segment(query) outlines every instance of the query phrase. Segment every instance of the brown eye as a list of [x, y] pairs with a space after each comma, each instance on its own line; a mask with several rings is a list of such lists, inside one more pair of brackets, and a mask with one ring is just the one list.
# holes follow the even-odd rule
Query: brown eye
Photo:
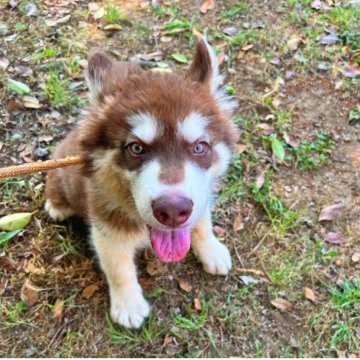
[[145, 153], [145, 151], [144, 147], [139, 144], [135, 142], [134, 142], [128, 145], [128, 147], [129, 151], [133, 154], [136, 155], [140, 155]]
[[193, 153], [197, 155], [201, 155], [206, 153], [208, 149], [208, 144], [205, 142], [200, 142], [196, 144], [193, 149]]

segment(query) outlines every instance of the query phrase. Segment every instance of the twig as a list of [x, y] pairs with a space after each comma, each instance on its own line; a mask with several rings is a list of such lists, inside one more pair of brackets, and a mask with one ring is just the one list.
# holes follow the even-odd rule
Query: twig
[[252, 269], [240, 268], [236, 268], [235, 271], [242, 274], [250, 274], [256, 276], [265, 276], [264, 272], [260, 270]]
[[84, 163], [85, 159], [80, 156], [73, 156], [68, 158], [48, 160], [41, 162], [37, 162], [14, 166], [7, 167], [0, 169], [0, 180], [5, 178], [21, 176], [30, 174], [42, 171], [46, 171], [58, 168], [64, 167], [71, 166]]

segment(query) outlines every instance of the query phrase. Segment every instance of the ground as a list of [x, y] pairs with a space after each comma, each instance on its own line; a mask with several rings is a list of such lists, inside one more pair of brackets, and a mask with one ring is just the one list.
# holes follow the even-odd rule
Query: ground
[[[124, 330], [109, 319], [109, 299], [105, 280], [86, 241], [87, 228], [77, 220], [56, 224], [51, 222], [44, 211], [44, 174], [1, 180], [0, 185], [0, 216], [23, 212], [33, 213], [29, 224], [9, 240], [4, 240], [9, 232], [0, 232], [0, 355], [10, 357], [111, 357], [227, 357], [360, 357], [360, 108], [359, 65], [360, 1], [323, 0], [214, 1], [216, 7], [200, 11], [203, 1], [112, 1], [96, 4], [78, 0], [34, 1], [0, 1], [0, 167], [50, 158], [56, 144], [83, 115], [87, 103], [83, 69], [90, 47], [103, 47], [117, 59], [138, 61], [150, 71], [185, 71], [194, 50], [194, 30], [206, 33], [218, 55], [222, 70], [227, 75], [226, 90], [240, 102], [233, 119], [242, 130], [229, 171], [222, 181], [214, 211], [214, 230], [231, 251], [234, 267], [227, 277], [215, 277], [205, 273], [191, 253], [182, 263], [162, 266], [150, 250], [138, 255], [139, 278], [152, 307], [152, 315], [139, 331]], [[157, 56], [139, 57], [160, 50]]]

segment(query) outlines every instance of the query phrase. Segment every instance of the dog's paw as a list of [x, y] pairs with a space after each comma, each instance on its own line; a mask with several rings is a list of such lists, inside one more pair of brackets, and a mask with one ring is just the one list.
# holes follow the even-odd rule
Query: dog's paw
[[61, 209], [54, 207], [50, 199], [47, 199], [45, 205], [45, 209], [48, 213], [51, 218], [55, 221], [60, 222], [73, 215], [73, 211], [70, 209], [69, 208]]
[[114, 296], [114, 292], [111, 297], [111, 316], [113, 321], [127, 328], [133, 328], [138, 329], [141, 325], [146, 317], [148, 317], [150, 313], [150, 306], [148, 302], [143, 297], [140, 285], [136, 284], [137, 285], [130, 288], [123, 289]]
[[229, 250], [225, 245], [221, 243], [214, 237], [214, 238], [208, 241], [205, 241], [198, 245], [196, 248], [195, 254], [202, 263], [205, 271], [211, 274], [216, 275], [227, 275], [232, 267], [232, 262]]

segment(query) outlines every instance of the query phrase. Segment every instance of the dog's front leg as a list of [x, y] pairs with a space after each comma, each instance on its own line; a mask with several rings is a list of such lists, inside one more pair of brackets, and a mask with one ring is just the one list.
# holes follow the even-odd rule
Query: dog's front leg
[[192, 233], [192, 246], [194, 253], [203, 265], [205, 271], [212, 274], [226, 275], [231, 270], [232, 264], [231, 257], [228, 248], [217, 239], [213, 232], [212, 227], [211, 211], [208, 209], [195, 227]]
[[111, 316], [114, 321], [128, 328], [139, 328], [144, 320], [150, 314], [150, 307], [143, 296], [141, 287], [137, 280], [135, 263], [134, 262], [134, 256], [137, 248], [141, 246], [143, 241], [140, 240], [143, 234], [130, 234], [126, 232], [109, 232], [104, 228], [99, 229], [98, 225], [93, 225], [91, 230], [93, 243], [97, 252], [101, 266], [106, 275], [109, 286], [111, 307]]

